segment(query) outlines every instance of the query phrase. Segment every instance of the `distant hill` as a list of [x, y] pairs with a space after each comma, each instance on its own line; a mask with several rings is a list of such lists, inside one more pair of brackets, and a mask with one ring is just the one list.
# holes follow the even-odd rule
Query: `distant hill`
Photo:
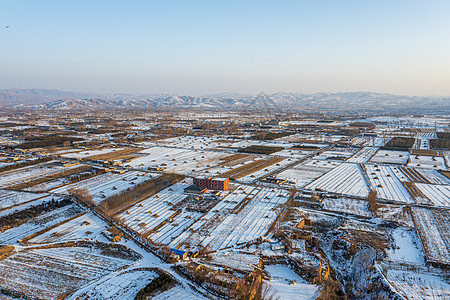
[[450, 113], [450, 97], [432, 97], [402, 96], [382, 93], [362, 92], [320, 93], [311, 94], [293, 93], [280, 93], [253, 95], [230, 93], [213, 94], [197, 97], [192, 96], [159, 94], [145, 95], [121, 94], [110, 94], [106, 95], [68, 92], [53, 90], [25, 89], [10, 89], [8, 90], [0, 90], [0, 102], [5, 106], [17, 108], [44, 109], [60, 109], [64, 110], [77, 109], [116, 109], [139, 108], [169, 108], [230, 109], [257, 110], [262, 109], [273, 112], [279, 110], [314, 111], [349, 112], [364, 111], [368, 112], [421, 113]]
[[0, 106], [4, 106], [22, 104], [35, 104], [48, 102], [56, 100], [74, 98], [82, 98], [89, 97], [89, 93], [79, 93], [63, 91], [52, 89], [0, 89]]

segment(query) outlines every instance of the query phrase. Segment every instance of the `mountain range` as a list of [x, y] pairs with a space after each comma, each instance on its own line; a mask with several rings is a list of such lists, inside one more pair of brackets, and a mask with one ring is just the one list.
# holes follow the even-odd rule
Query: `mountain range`
[[427, 97], [395, 95], [382, 93], [364, 92], [317, 93], [311, 94], [279, 92], [280, 93], [254, 95], [233, 93], [222, 93], [199, 96], [192, 96], [168, 94], [151, 94], [147, 95], [129, 94], [100, 94], [82, 93], [43, 89], [2, 89], [0, 93], [0, 106], [16, 109], [20, 108], [37, 109], [59, 109], [63, 110], [80, 109], [97, 109], [168, 108], [231, 109], [241, 109], [256, 110], [260, 109], [274, 111], [282, 110], [311, 111], [376, 111], [383, 112], [445, 113], [450, 112], [450, 97]]

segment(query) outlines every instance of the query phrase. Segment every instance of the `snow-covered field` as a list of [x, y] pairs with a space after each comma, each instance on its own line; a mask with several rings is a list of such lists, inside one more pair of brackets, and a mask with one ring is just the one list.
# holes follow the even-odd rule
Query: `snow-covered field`
[[340, 194], [357, 196], [361, 197], [365, 197], [368, 195], [369, 189], [363, 175], [363, 172], [358, 164], [348, 163], [343, 163], [338, 166], [306, 186], [305, 188], [312, 190], [319, 189], [321, 190]]
[[106, 154], [121, 150], [125, 149], [123, 148], [105, 148], [101, 149], [95, 150], [90, 150], [82, 151], [74, 153], [70, 153], [62, 154], [61, 157], [70, 158], [77, 158], [79, 159], [102, 154]]
[[276, 218], [277, 214], [276, 207], [284, 203], [288, 200], [288, 192], [283, 190], [257, 187], [248, 195], [251, 199], [247, 205], [237, 214], [232, 213], [225, 218], [203, 241], [203, 245], [208, 245], [213, 249], [221, 249], [254, 240], [266, 234], [270, 226]]
[[82, 247], [57, 247], [38, 249], [26, 249], [13, 254], [5, 259], [0, 261], [0, 286], [26, 296], [41, 299], [55, 299], [86, 284], [91, 281], [132, 263], [135, 259], [129, 256], [124, 255], [120, 258], [115, 254], [108, 255], [101, 246], [92, 246]]
[[225, 136], [204, 137], [192, 136], [183, 136], [179, 137], [167, 138], [165, 139], [154, 141], [154, 145], [175, 147], [180, 148], [193, 149], [197, 150], [214, 149], [222, 148], [225, 149], [233, 147], [235, 143], [241, 141], [240, 139], [232, 138]]
[[388, 164], [406, 164], [408, 161], [409, 156], [409, 152], [405, 151], [380, 150], [369, 160], [369, 161], [373, 163]]
[[312, 153], [313, 153], [313, 151], [309, 151], [294, 149], [286, 149], [279, 151], [272, 154], [272, 155], [284, 157], [294, 159], [299, 159], [303, 158], [308, 155]]
[[237, 270], [241, 270], [251, 272], [254, 270], [254, 266], [257, 266], [259, 263], [259, 256], [248, 253], [244, 253], [236, 251], [221, 251], [215, 253], [211, 255], [211, 259], [208, 263], [225, 267], [229, 267]]
[[48, 163], [43, 163], [10, 171], [5, 172], [4, 171], [0, 177], [0, 188], [4, 188], [22, 183], [39, 178], [45, 177], [51, 175], [56, 174], [60, 172], [74, 168], [78, 168], [80, 166], [78, 165], [67, 167], [53, 164], [52, 162], [46, 162]]
[[439, 206], [443, 206], [450, 207], [450, 185], [436, 185], [419, 183], [415, 183], [415, 186], [430, 200], [436, 205]]
[[323, 208], [327, 210], [340, 212], [350, 214], [367, 217], [371, 217], [372, 213], [368, 209], [368, 205], [367, 201], [358, 200], [346, 198], [325, 198], [322, 202]]
[[337, 160], [339, 161], [344, 160], [351, 157], [358, 150], [355, 148], [333, 148], [330, 150], [325, 151], [318, 155], [314, 156], [314, 159], [319, 160]]
[[427, 261], [444, 262], [442, 263], [450, 264], [450, 247], [447, 240], [443, 234], [447, 234], [447, 232], [441, 228], [431, 210], [424, 208], [415, 207], [411, 209], [415, 225], [421, 239], [426, 255]]
[[[169, 217], [175, 214], [177, 210], [172, 207], [182, 201], [188, 196], [184, 194], [184, 189], [192, 184], [192, 179], [186, 179], [185, 181], [179, 182], [142, 201], [118, 215], [125, 224], [133, 230], [143, 235], [149, 234], [149, 231], [153, 229], [162, 223], [167, 221]], [[172, 223], [168, 222], [167, 226], [161, 227], [157, 233], [154, 233], [155, 237], [151, 235], [148, 237], [158, 239], [167, 243], [167, 244], [195, 221], [198, 216], [197, 212], [189, 212], [183, 211], [184, 213], [176, 219]], [[178, 234], [173, 233], [174, 229]]]
[[318, 287], [315, 285], [309, 283], [303, 279], [286, 265], [267, 265], [263, 268], [268, 274], [270, 278], [269, 282], [272, 287], [276, 292], [275, 296], [281, 299], [300, 299], [304, 300], [311, 299], [316, 299], [318, 295]]
[[424, 255], [420, 241], [419, 237], [414, 229], [402, 227], [398, 227], [392, 231], [392, 237], [393, 241], [391, 246], [387, 252], [389, 260], [399, 263], [424, 264]]
[[438, 170], [445, 170], [447, 169], [444, 162], [444, 158], [442, 157], [425, 156], [421, 155], [411, 155], [409, 159], [409, 161], [408, 166], [412, 167], [421, 168], [426, 168]]
[[68, 205], [63, 207], [55, 209], [49, 212], [41, 214], [41, 215], [26, 222], [17, 227], [13, 227], [7, 230], [0, 234], [0, 244], [4, 245], [17, 243], [19, 240], [36, 233], [44, 229], [57, 224], [61, 222], [82, 212], [82, 211], [78, 206], [74, 205]]
[[106, 224], [103, 222], [99, 222], [98, 218], [94, 216], [92, 212], [89, 212], [74, 219], [60, 225], [48, 231], [29, 240], [28, 243], [39, 244], [61, 242], [74, 241], [86, 239], [90, 239], [97, 236], [106, 229]]
[[369, 164], [365, 166], [371, 187], [371, 188], [376, 190], [379, 198], [390, 200], [403, 202], [410, 203], [414, 202], [411, 196], [403, 185], [401, 181], [397, 178], [393, 169], [389, 166], [377, 166]]
[[450, 179], [442, 174], [435, 170], [425, 169], [416, 169], [420, 174], [426, 178], [430, 183], [435, 184], [450, 185]]
[[296, 187], [300, 188], [311, 182], [314, 179], [320, 176], [329, 170], [327, 168], [315, 167], [306, 165], [306, 163], [302, 163], [292, 168], [286, 170], [276, 175], [277, 179], [287, 180], [294, 183]]
[[43, 194], [31, 193], [19, 191], [6, 190], [0, 189], [0, 211], [8, 208], [14, 206], [26, 203], [27, 202], [32, 201], [45, 196], [49, 194]]
[[394, 290], [406, 299], [423, 300], [448, 299], [450, 296], [450, 285], [440, 276], [421, 271], [419, 267], [417, 271], [412, 267], [408, 269], [406, 268], [402, 269], [388, 268], [383, 272], [386, 278], [392, 286]]
[[181, 174], [188, 174], [217, 165], [221, 162], [221, 158], [227, 157], [232, 154], [213, 151], [205, 151], [185, 149], [160, 147], [153, 147], [140, 152], [148, 155], [137, 158], [126, 164], [134, 168], [139, 168], [137, 169], [147, 170], [150, 168], [164, 167], [166, 172], [175, 172]]
[[155, 272], [148, 268], [134, 268], [136, 269], [125, 270], [118, 273], [114, 272], [79, 290], [69, 297], [69, 299], [95, 299], [99, 300], [104, 299], [134, 299], [137, 293], [156, 277], [159, 277]]
[[105, 199], [112, 195], [117, 194], [146, 180], [159, 176], [159, 174], [141, 172], [137, 171], [129, 171], [121, 174], [110, 172], [93, 177], [82, 181], [51, 190], [50, 193], [57, 194], [67, 194], [70, 188], [81, 189], [86, 188], [92, 196], [95, 203], [100, 203]]
[[360, 163], [365, 163], [377, 152], [378, 148], [376, 147], [364, 147], [347, 160], [347, 162]]

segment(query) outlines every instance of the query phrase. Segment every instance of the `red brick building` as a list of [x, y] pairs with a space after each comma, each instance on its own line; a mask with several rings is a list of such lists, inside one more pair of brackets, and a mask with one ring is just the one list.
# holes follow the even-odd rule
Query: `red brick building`
[[229, 187], [229, 178], [217, 178], [207, 177], [204, 177], [200, 178], [194, 178], [193, 180], [193, 184], [198, 186], [204, 188], [215, 190], [227, 190]]

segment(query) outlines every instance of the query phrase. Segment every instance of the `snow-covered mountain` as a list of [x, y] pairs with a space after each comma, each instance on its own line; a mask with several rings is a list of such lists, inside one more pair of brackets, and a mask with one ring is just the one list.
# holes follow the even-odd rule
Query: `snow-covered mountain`
[[450, 97], [432, 97], [402, 96], [382, 93], [362, 92], [323, 93], [308, 94], [279, 92], [267, 95], [261, 94], [257, 96], [253, 95], [230, 93], [211, 94], [198, 97], [193, 96], [160, 94], [144, 95], [119, 94], [99, 95], [81, 94], [52, 90], [0, 90], [0, 103], [18, 108], [45, 109], [86, 109], [157, 108], [185, 108], [238, 109], [294, 110], [347, 111], [413, 112], [429, 113], [436, 112], [442, 113], [450, 111]]

